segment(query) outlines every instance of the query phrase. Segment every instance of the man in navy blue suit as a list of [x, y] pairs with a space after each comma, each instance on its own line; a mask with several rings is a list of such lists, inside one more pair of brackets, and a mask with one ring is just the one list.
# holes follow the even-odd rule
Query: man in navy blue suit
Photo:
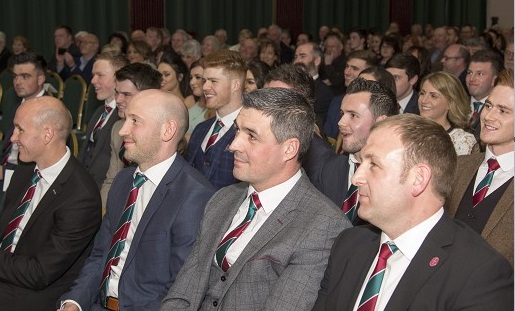
[[242, 95], [246, 73], [245, 63], [238, 51], [223, 50], [205, 57], [200, 62], [204, 70], [203, 74], [205, 81], [203, 88], [207, 108], [216, 109], [216, 116], [197, 125], [192, 134], [187, 151], [186, 158], [190, 164], [198, 170], [212, 183], [215, 188], [219, 189], [237, 182], [233, 174], [233, 155], [227, 148], [234, 138], [235, 132], [233, 124], [242, 106]]
[[157, 310], [161, 301], [174, 281], [192, 246], [207, 202], [214, 190], [207, 180], [177, 153], [177, 147], [188, 127], [188, 114], [183, 102], [173, 94], [158, 90], [146, 90], [137, 94], [128, 105], [126, 111], [126, 120], [119, 133], [124, 139], [126, 159], [138, 164], [138, 168], [132, 167], [124, 169], [116, 176], [109, 193], [105, 215], [91, 254], [70, 291], [61, 297], [63, 310], [92, 310]]
[[385, 65], [385, 69], [393, 75], [396, 86], [396, 97], [400, 106], [399, 113], [407, 113], [420, 114], [418, 106], [418, 93], [415, 89], [419, 80], [420, 72], [420, 64], [416, 57], [408, 53], [402, 53], [392, 56]]

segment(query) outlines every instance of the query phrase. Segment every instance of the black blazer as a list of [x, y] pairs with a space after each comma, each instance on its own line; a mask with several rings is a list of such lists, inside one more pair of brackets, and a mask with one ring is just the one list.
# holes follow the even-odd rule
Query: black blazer
[[[94, 236], [100, 226], [101, 218], [101, 204], [99, 191], [92, 179], [76, 159], [72, 156], [54, 182], [42, 198], [23, 231], [13, 254], [0, 251], [0, 311], [27, 310], [55, 310], [55, 303], [62, 293], [67, 290], [78, 275], [91, 249]], [[5, 208], [0, 218], [0, 229], [2, 233], [10, 220], [14, 211], [18, 206], [29, 184], [36, 164], [21, 164], [17, 166], [6, 194]]]
[[[513, 270], [510, 264], [496, 252], [478, 235], [463, 223], [453, 220], [445, 213], [427, 236], [399, 282], [384, 311], [424, 310], [513, 310]], [[370, 267], [379, 249], [380, 233], [367, 226], [344, 230], [335, 242], [329, 259], [329, 263], [322, 281], [317, 301], [313, 310], [352, 310]], [[440, 260], [435, 264], [429, 264], [436, 258]]]

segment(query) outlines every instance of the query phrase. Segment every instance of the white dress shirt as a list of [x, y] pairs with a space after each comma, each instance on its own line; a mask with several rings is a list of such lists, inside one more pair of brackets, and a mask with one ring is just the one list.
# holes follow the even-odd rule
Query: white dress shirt
[[[296, 174], [286, 181], [280, 184], [259, 193], [258, 194], [262, 207], [258, 210], [250, 223], [242, 233], [229, 248], [225, 257], [231, 266], [234, 263], [243, 251], [246, 246], [276, 208], [295, 185], [300, 178], [302, 173], [299, 169]], [[256, 190], [251, 186], [249, 185], [247, 196], [246, 198], [240, 206], [236, 214], [233, 218], [231, 225], [224, 235], [224, 237], [240, 224], [244, 220], [249, 208], [249, 196]], [[214, 259], [216, 265], [216, 253]]]
[[356, 158], [354, 154], [349, 154], [349, 158], [348, 160], [349, 166], [348, 181], [348, 185], [347, 190], [349, 189], [352, 184], [351, 180], [356, 170], [356, 165], [359, 164], [360, 164]]
[[487, 162], [489, 158], [496, 158], [500, 166], [494, 173], [492, 182], [489, 188], [485, 197], [487, 196], [503, 185], [505, 183], [514, 176], [514, 151], [509, 152], [498, 156], [496, 156], [491, 152], [489, 148], [486, 148], [485, 157], [478, 169], [474, 186], [474, 191], [483, 178], [486, 176], [488, 170], [488, 166]]
[[[442, 206], [436, 213], [424, 221], [412, 228], [393, 240], [398, 249], [387, 261], [385, 272], [376, 304], [375, 311], [384, 310], [394, 291], [410, 263], [418, 251], [428, 234], [442, 217], [444, 212]], [[356, 311], [368, 281], [377, 263], [380, 247], [378, 251], [366, 277], [354, 306], [353, 310]], [[388, 241], [392, 241], [383, 231], [381, 234], [380, 245]]]
[[241, 108], [240, 108], [235, 111], [229, 114], [224, 117], [223, 118], [219, 116], [218, 112], [216, 113], [216, 117], [215, 121], [210, 128], [201, 145], [202, 150], [205, 152], [206, 150], [207, 143], [209, 139], [218, 120], [221, 120], [224, 125], [221, 129], [214, 143], [214, 144], [220, 140], [230, 129], [233, 125], [235, 120], [240, 112]]
[[[114, 112], [116, 107], [116, 102], [117, 101], [113, 100], [109, 102], [105, 102], [104, 106], [103, 106], [105, 110], [106, 105], [107, 106], [111, 108], [111, 110], [107, 115], [101, 127], [101, 128], [106, 125], [109, 119]], [[94, 132], [96, 131], [92, 131], [89, 140], [92, 142], [94, 142]], [[95, 128], [100, 121], [101, 119], [101, 115], [97, 121], [96, 121], [94, 126], [93, 129]]]
[[402, 114], [406, 108], [408, 104], [414, 93], [413, 89], [410, 94], [402, 99], [400, 100], [398, 100], [398, 102], [400, 106], [399, 113]]
[[[39, 171], [41, 178], [37, 183], [33, 197], [16, 231], [15, 236], [13, 242], [12, 251], [14, 252], [15, 248], [24, 229], [34, 211], [45, 194], [61, 172], [68, 161], [71, 155], [70, 150], [66, 146], [66, 152], [62, 158], [57, 162], [51, 166], [46, 168]], [[22, 191], [27, 191], [27, 189], [19, 189]], [[37, 165], [36, 164], [36, 169], [39, 169]]]

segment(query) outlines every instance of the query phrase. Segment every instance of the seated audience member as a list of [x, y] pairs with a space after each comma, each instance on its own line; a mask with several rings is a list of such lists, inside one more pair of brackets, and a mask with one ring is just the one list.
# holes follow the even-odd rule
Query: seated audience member
[[246, 38], [241, 44], [239, 49], [239, 53], [240, 53], [244, 61], [247, 63], [257, 58], [258, 58], [258, 45], [256, 39], [250, 38]]
[[187, 33], [182, 29], [178, 29], [172, 34], [171, 43], [173, 49], [176, 53], [180, 53], [182, 47], [185, 42], [190, 39]]
[[313, 42], [313, 37], [310, 33], [302, 32], [300, 33], [299, 33], [297, 37], [296, 44], [297, 46], [305, 43], [312, 42]]
[[[315, 100], [315, 83], [311, 75], [300, 66], [293, 64], [283, 64], [269, 73], [265, 79], [265, 87], [276, 87], [292, 89], [304, 96], [310, 105], [314, 106]], [[334, 156], [334, 151], [325, 139], [321, 138], [320, 130], [315, 123], [314, 130], [314, 134], [309, 147], [302, 159], [302, 166], [311, 182], [317, 187], [318, 182], [316, 178], [322, 165], [330, 158]]]
[[373, 225], [356, 227], [342, 232], [333, 246], [316, 303], [313, 310], [452, 310], [492, 308], [496, 310], [513, 310], [513, 269], [509, 263], [464, 223], [451, 219], [444, 211], [442, 206], [451, 191], [456, 170], [456, 156], [451, 140], [443, 128], [431, 121], [413, 114], [404, 114], [387, 118], [374, 126], [361, 152], [362, 162], [351, 181], [359, 188], [361, 206], [358, 212], [359, 216]]
[[353, 28], [349, 33], [350, 51], [365, 50], [367, 49], [366, 38], [367, 40], [367, 31], [364, 29], [357, 28]]
[[470, 60], [470, 54], [466, 48], [462, 45], [456, 44], [451, 44], [445, 49], [444, 54], [441, 61], [443, 68], [442, 70], [451, 74], [458, 78], [468, 95], [468, 91], [466, 83], [467, 69]]
[[337, 33], [331, 32], [327, 34], [324, 43], [324, 50], [323, 61], [321, 65], [320, 72], [321, 78], [325, 84], [331, 87], [335, 95], [343, 94], [345, 89], [344, 78], [344, 74], [346, 59], [345, 53], [343, 53], [343, 38]]
[[212, 35], [207, 35], [202, 41], [201, 49], [202, 55], [204, 57], [221, 50], [221, 46], [216, 36]]
[[284, 44], [281, 40], [282, 28], [275, 24], [271, 24], [267, 29], [267, 33], [266, 37], [273, 42], [274, 42], [279, 45], [280, 51], [280, 56], [279, 63], [281, 64], [286, 63], [290, 63], [293, 61], [294, 51], [288, 46]]
[[278, 44], [270, 40], [267, 39], [260, 42], [258, 49], [259, 60], [265, 63], [273, 69], [280, 65], [280, 48]]
[[246, 73], [246, 66], [239, 52], [227, 50], [222, 50], [218, 52], [202, 58], [200, 62], [204, 70], [203, 75], [204, 80], [203, 89], [207, 108], [216, 110], [216, 116], [197, 125], [191, 136], [188, 146], [186, 157], [189, 163], [203, 174], [213, 185], [217, 189], [230, 185], [237, 182], [232, 172], [234, 164], [234, 154], [226, 148], [233, 139], [236, 132], [233, 124], [241, 108], [241, 97], [243, 92]]
[[214, 35], [218, 40], [220, 44], [220, 49], [228, 49], [229, 47], [229, 45], [227, 43], [227, 31], [224, 29], [217, 29], [214, 34]]
[[8, 59], [7, 68], [12, 69], [12, 68], [14, 64], [14, 58], [18, 55], [22, 54], [23, 53], [27, 53], [29, 48], [28, 40], [25, 36], [18, 35], [13, 38], [12, 43], [11, 51], [12, 53], [11, 57]]
[[504, 52], [504, 67], [508, 69], [514, 70], [514, 44], [513, 40], [510, 42], [508, 42], [507, 46]]
[[386, 88], [392, 91], [394, 95], [396, 92], [396, 85], [395, 80], [392, 74], [386, 70], [381, 66], [373, 66], [364, 70], [359, 74], [359, 78], [362, 78], [366, 80], [372, 81], [376, 81], [383, 85]]
[[243, 182], [223, 188], [210, 200], [193, 250], [172, 287], [162, 301], [161, 311], [176, 310], [199, 310], [215, 306], [221, 310], [310, 310], [313, 306], [333, 239], [341, 231], [350, 227], [349, 223], [331, 202], [316, 190], [301, 170], [301, 158], [309, 147], [315, 121], [315, 117], [312, 107], [302, 95], [295, 91], [282, 88], [266, 88], [243, 94], [243, 107], [235, 121], [237, 133], [229, 148], [235, 155], [234, 176]]
[[432, 73], [426, 76], [422, 81], [418, 100], [420, 115], [428, 118], [438, 123], [448, 132], [450, 136], [457, 154], [460, 155], [470, 154], [474, 146], [477, 142], [473, 134], [466, 131], [469, 129], [469, 118], [471, 111], [468, 98], [459, 80], [451, 74], [442, 71]]
[[93, 241], [101, 221], [100, 196], [94, 181], [75, 158], [67, 147], [66, 142], [72, 128], [72, 119], [69, 111], [57, 98], [47, 96], [25, 100], [17, 110], [14, 119], [15, 130], [10, 140], [20, 147], [19, 160], [24, 163], [17, 166], [6, 194], [5, 207], [0, 216], [0, 231], [2, 235], [0, 247], [0, 310], [5, 311], [38, 310], [55, 310], [55, 303], [59, 296], [73, 283], [90, 252]]
[[[163, 38], [163, 34], [160, 28], [154, 27], [150, 27], [146, 29], [145, 36], [145, 40], [150, 47], [153, 54], [162, 44]], [[156, 56], [155, 53], [154, 56]]]
[[373, 124], [390, 116], [398, 114], [397, 102], [392, 91], [379, 82], [371, 81], [362, 78], [358, 78], [349, 84], [346, 94], [341, 103], [341, 117], [338, 123], [340, 134], [342, 138], [342, 154], [325, 161], [316, 180], [320, 183], [316, 187], [336, 204], [354, 225], [364, 224], [357, 214], [360, 207], [358, 200], [359, 194], [356, 186], [351, 184], [351, 179], [361, 162], [362, 155], [361, 151]]
[[[408, 49], [407, 53], [408, 53], [416, 57], [420, 64], [420, 68], [419, 81], [420, 82], [422, 78], [431, 72], [431, 65], [429, 51], [425, 48], [421, 46], [413, 46]], [[418, 90], [418, 87], [415, 89]]]
[[144, 90], [149, 89], [159, 89], [161, 85], [162, 77], [160, 73], [148, 65], [140, 63], [135, 63], [127, 65], [116, 71], [115, 75], [116, 79], [115, 94], [115, 98], [119, 120], [114, 123], [111, 132], [111, 138], [110, 147], [111, 149], [109, 167], [101, 187], [101, 192], [103, 213], [105, 213], [106, 204], [109, 191], [113, 181], [119, 171], [131, 164], [124, 158], [125, 148], [123, 137], [118, 134], [125, 121], [125, 113], [127, 106], [135, 95]]
[[470, 96], [470, 105], [472, 113], [470, 117], [469, 123], [471, 130], [479, 141], [479, 137], [480, 125], [479, 116], [487, 98], [493, 89], [495, 80], [498, 76], [499, 72], [503, 69], [503, 62], [501, 57], [496, 53], [490, 50], [483, 50], [475, 53], [471, 58], [467, 71], [466, 83]]
[[180, 52], [181, 58], [188, 68], [191, 68], [191, 64], [199, 60], [202, 56], [201, 44], [196, 40], [194, 39], [190, 39], [185, 42], [182, 47]]
[[468, 224], [472, 229], [478, 233], [493, 247], [510, 261], [513, 267], [514, 244], [513, 227], [514, 223], [513, 212], [514, 199], [513, 188], [514, 164], [513, 120], [514, 100], [514, 82], [513, 70], [501, 71], [493, 89], [487, 99], [480, 115], [481, 125], [480, 139], [487, 145], [485, 153], [474, 154], [466, 156], [458, 157], [457, 174], [450, 197], [446, 202], [446, 207], [450, 215]]
[[115, 99], [115, 89], [116, 83], [115, 72], [127, 64], [127, 60], [123, 55], [103, 54], [99, 54], [95, 59], [92, 70], [93, 76], [91, 83], [95, 90], [97, 100], [104, 101], [104, 105], [98, 108], [93, 114], [88, 123], [84, 142], [82, 144], [77, 158], [84, 165], [86, 169], [93, 177], [99, 189], [104, 181], [109, 165], [110, 153], [111, 131], [115, 122], [121, 118], [118, 115]]
[[100, 53], [109, 53], [119, 55], [123, 54], [119, 46], [113, 43], [108, 43], [104, 45], [100, 51]]
[[[50, 58], [48, 65], [48, 69], [56, 72], [60, 74], [66, 68], [68, 71], [67, 65], [65, 62], [65, 55], [66, 53], [70, 54], [73, 58], [79, 58], [81, 55], [80, 51], [78, 47], [73, 41], [73, 34], [72, 30], [69, 26], [65, 25], [60, 25], [55, 28], [54, 33], [55, 52]], [[63, 76], [61, 76], [64, 80]]]
[[178, 54], [173, 52], [163, 54], [159, 63], [157, 69], [162, 75], [161, 90], [165, 91], [170, 92], [180, 98], [183, 103], [185, 97], [181, 90], [182, 90], [181, 85], [189, 83], [185, 80], [188, 73], [188, 69]]
[[313, 106], [316, 116], [316, 123], [319, 128], [322, 128], [326, 120], [328, 108], [334, 95], [333, 91], [322, 80], [319, 74], [319, 70], [323, 59], [323, 52], [316, 43], [313, 42], [302, 45], [300, 45], [296, 48], [293, 63], [296, 65], [301, 67], [311, 75], [315, 82], [315, 101]]
[[432, 46], [429, 52], [430, 56], [431, 64], [431, 68], [432, 72], [441, 71], [443, 67], [442, 62], [444, 55], [444, 51], [448, 45], [447, 43], [448, 39], [447, 31], [445, 26], [435, 28], [432, 37], [426, 37], [431, 39], [431, 40]]
[[99, 51], [99, 42], [97, 36], [93, 34], [87, 34], [82, 38], [82, 42], [80, 46], [80, 51], [81, 55], [79, 58], [75, 58], [69, 53], [65, 53], [65, 58], [66, 68], [61, 71], [60, 75], [65, 79], [71, 75], [76, 74], [80, 75], [86, 82], [89, 86], [92, 78], [92, 69], [95, 57]]
[[192, 95], [188, 96], [185, 101], [186, 103], [189, 100], [194, 102], [192, 106], [191, 104], [188, 109], [189, 119], [189, 125], [187, 133], [185, 134], [185, 138], [188, 142], [193, 131], [198, 124], [215, 116], [215, 109], [208, 109], [206, 106], [206, 99], [204, 95], [203, 88], [204, 81], [203, 74], [204, 70], [198, 61], [192, 64], [190, 68], [190, 79], [189, 84], [192, 91]]
[[381, 41], [380, 48], [380, 52], [381, 58], [379, 62], [380, 65], [384, 66], [389, 59], [396, 54], [401, 52], [402, 50], [400, 44], [400, 42], [395, 37], [391, 36], [384, 36]]
[[[373, 52], [366, 50], [359, 50], [352, 52], [348, 55], [344, 73], [344, 84], [346, 88], [353, 80], [357, 78], [362, 70], [377, 65], [377, 58]], [[326, 136], [332, 138], [336, 139], [338, 134], [338, 122], [340, 119], [340, 106], [345, 93], [334, 97], [332, 100], [328, 109], [326, 122], [323, 131]]]
[[420, 64], [416, 57], [408, 53], [401, 53], [393, 56], [389, 60], [385, 65], [386, 70], [394, 77], [396, 88], [396, 97], [400, 107], [399, 112], [402, 113], [407, 113], [420, 114], [418, 107], [418, 92], [416, 91], [416, 87], [419, 81], [420, 71]]
[[266, 63], [262, 61], [258, 60], [253, 60], [247, 64], [247, 68], [244, 91], [247, 92], [255, 91], [255, 90], [263, 88], [265, 84], [265, 79], [268, 74], [272, 68]]
[[128, 46], [126, 55], [128, 60], [131, 64], [136, 62], [148, 64], [155, 69], [157, 68], [154, 62], [153, 54], [150, 46], [144, 41], [131, 41]]
[[187, 129], [187, 111], [183, 103], [173, 94], [159, 90], [144, 90], [133, 97], [126, 109], [126, 120], [119, 134], [124, 137], [126, 159], [139, 165], [122, 170], [115, 178], [107, 202], [107, 211], [94, 244], [92, 252], [70, 290], [61, 296], [62, 305], [61, 310], [140, 310], [157, 311], [161, 301], [174, 281], [193, 245], [207, 201], [214, 191], [208, 181], [185, 161], [177, 152], [177, 147]]
[[142, 30], [139, 29], [135, 30], [131, 33], [130, 40], [131, 41], [135, 42], [136, 41], [145, 41], [145, 32]]
[[111, 43], [116, 45], [119, 46], [120, 50], [125, 54], [127, 50], [128, 45], [128, 41], [125, 35], [119, 32], [115, 32], [111, 34], [108, 39], [108, 43]]
[[253, 34], [252, 31], [246, 28], [239, 30], [238, 39], [238, 43], [230, 47], [229, 49], [235, 51], [240, 51], [240, 47], [244, 40], [249, 38], [253, 38]]

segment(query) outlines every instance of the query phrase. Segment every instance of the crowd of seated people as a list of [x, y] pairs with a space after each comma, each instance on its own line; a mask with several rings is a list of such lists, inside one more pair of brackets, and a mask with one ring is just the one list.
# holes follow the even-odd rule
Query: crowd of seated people
[[[455, 298], [451, 310], [487, 302], [501, 310], [513, 308], [513, 178], [514, 174], [513, 125], [513, 86], [514, 54], [513, 29], [493, 27], [481, 32], [470, 25], [432, 27], [415, 24], [405, 36], [394, 21], [385, 32], [357, 27], [346, 31], [323, 25], [315, 36], [305, 31], [296, 36], [275, 24], [255, 30], [241, 29], [233, 46], [224, 28], [200, 38], [193, 32], [154, 27], [129, 33], [113, 31], [106, 42], [100, 42], [96, 34], [60, 25], [54, 28], [54, 52], [44, 56], [31, 48], [30, 39], [20, 34], [8, 39], [0, 30], [0, 71], [12, 73], [12, 83], [2, 80], [3, 95], [12, 87], [12, 103], [2, 102], [2, 119], [0, 224], [0, 309], [123, 310], [197, 310], [213, 307], [221, 309], [328, 310], [344, 304], [355, 310], [399, 309], [401, 304], [410, 303], [417, 309], [439, 309], [464, 286], [475, 296]], [[77, 132], [62, 99], [45, 90], [46, 72], [52, 71], [64, 80], [79, 74], [102, 105], [90, 114], [76, 158], [71, 152], [66, 137]], [[427, 287], [412, 280], [425, 267], [441, 267]], [[382, 285], [370, 285], [375, 269], [382, 265], [387, 271]], [[459, 265], [475, 251], [479, 259]], [[356, 242], [368, 240], [373, 247], [363, 247]], [[39, 216], [43, 207], [50, 209], [49, 215]], [[30, 231], [37, 227], [47, 239]], [[469, 284], [462, 279], [476, 272]], [[417, 291], [408, 296], [412, 282]], [[456, 239], [444, 238], [439, 230]], [[349, 295], [344, 297], [333, 294], [338, 291]], [[379, 291], [370, 297], [372, 287]]]

